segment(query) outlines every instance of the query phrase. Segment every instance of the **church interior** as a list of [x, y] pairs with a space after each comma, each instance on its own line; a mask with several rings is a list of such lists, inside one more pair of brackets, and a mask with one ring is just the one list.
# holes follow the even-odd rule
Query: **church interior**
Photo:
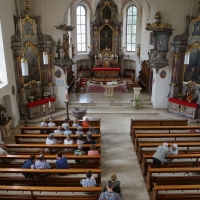
[[[9, 155], [1, 155], [0, 147], [0, 199], [80, 199], [91, 200], [98, 199], [104, 186], [109, 179], [111, 173], [115, 173], [121, 184], [121, 196], [127, 200], [200, 199], [199, 188], [200, 179], [198, 176], [200, 172], [198, 161], [200, 154], [199, 132], [200, 100], [200, 0], [171, 0], [165, 1], [153, 0], [7, 0], [0, 0], [0, 145], [3, 141]], [[88, 163], [88, 155], [83, 155], [84, 164], [76, 163], [77, 158], [73, 153], [66, 151], [64, 144], [55, 144], [54, 149], [50, 146], [45, 147], [44, 139], [48, 134], [40, 134], [41, 130], [46, 130], [50, 133], [63, 123], [65, 119], [69, 120], [70, 128], [75, 134], [76, 128], [72, 127], [74, 117], [78, 118], [80, 126], [84, 118], [89, 118], [91, 127], [98, 133], [94, 137], [99, 155], [92, 159], [98, 159], [98, 164]], [[31, 154], [39, 155], [42, 151], [47, 159], [55, 167], [56, 154], [52, 151], [56, 148], [65, 154], [71, 168], [63, 171], [52, 167], [47, 173], [48, 177], [42, 177], [42, 173], [38, 171], [37, 178], [25, 179], [22, 174], [25, 170], [21, 169], [22, 163], [28, 159]], [[172, 162], [165, 164], [160, 168], [153, 168], [152, 154], [162, 142], [174, 143], [178, 144], [180, 155], [168, 155]], [[84, 178], [88, 170], [92, 171], [98, 185], [92, 188], [82, 187], [80, 183], [80, 178]], [[57, 127], [40, 127], [44, 118], [53, 118]], [[72, 133], [72, 137], [75, 142], [70, 148], [77, 149], [76, 135]], [[83, 144], [85, 151], [90, 149], [90, 144]], [[61, 142], [64, 136], [56, 136]], [[90, 129], [82, 127], [85, 133]], [[33, 169], [25, 169], [29, 172], [33, 173]]]

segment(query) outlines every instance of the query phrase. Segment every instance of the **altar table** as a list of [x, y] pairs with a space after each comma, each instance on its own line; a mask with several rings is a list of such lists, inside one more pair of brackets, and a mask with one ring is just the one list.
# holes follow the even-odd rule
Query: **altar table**
[[93, 70], [95, 78], [118, 78], [119, 76], [119, 74], [121, 70], [120, 68], [104, 68], [106, 67], [98, 68], [94, 67]]
[[[52, 97], [48, 98], [42, 99], [41, 100], [37, 100], [33, 102], [28, 102], [30, 103], [26, 104], [28, 111], [28, 115], [29, 119], [32, 119], [44, 116], [45, 115], [50, 115], [49, 108], [49, 102], [51, 102], [51, 113], [55, 112], [55, 108], [56, 98]], [[45, 114], [43, 111], [43, 105], [45, 105]]]
[[105, 88], [105, 90], [104, 95], [107, 96], [114, 96], [114, 91], [113, 91], [115, 87], [118, 87], [118, 83], [116, 82], [107, 82], [104, 86], [104, 83], [103, 85], [101, 81], [101, 87]]
[[199, 112], [199, 104], [192, 102], [190, 103], [185, 100], [180, 100], [176, 98], [169, 98], [168, 101], [168, 112], [174, 114], [178, 117], [185, 117], [189, 119], [194, 119], [199, 118], [200, 113]]

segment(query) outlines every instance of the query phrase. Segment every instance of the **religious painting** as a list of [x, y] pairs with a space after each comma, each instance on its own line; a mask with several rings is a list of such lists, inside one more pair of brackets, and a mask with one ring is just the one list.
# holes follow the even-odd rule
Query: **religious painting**
[[62, 73], [58, 68], [55, 72], [55, 76], [58, 78], [60, 78], [62, 75]]
[[40, 73], [40, 62], [39, 55], [36, 50], [33, 44], [29, 44], [31, 45], [27, 45], [24, 51], [24, 56], [27, 60], [28, 64], [28, 68], [29, 74], [28, 76], [24, 76], [24, 82], [25, 84], [31, 81], [32, 80], [39, 81], [41, 80]]
[[160, 76], [163, 80], [166, 76], [166, 71], [164, 70], [163, 69], [160, 73]]
[[193, 29], [192, 36], [200, 36], [200, 21], [198, 21], [193, 25]]
[[23, 37], [33, 37], [34, 36], [33, 25], [30, 21], [25, 21], [25, 23], [23, 25]]
[[189, 64], [187, 65], [185, 65], [184, 76], [184, 82], [192, 81], [196, 83], [196, 84], [200, 84], [200, 43], [198, 42], [194, 43], [191, 47], [190, 51], [190, 55]]
[[105, 6], [102, 10], [102, 20], [106, 20], [107, 19], [111, 20], [111, 8], [109, 6]]
[[166, 49], [165, 45], [166, 41], [165, 43], [166, 38], [165, 35], [159, 35], [158, 38], [157, 45], [156, 43], [157, 47], [156, 49], [160, 51], [164, 51]]
[[106, 25], [101, 29], [100, 34], [100, 51], [103, 51], [101, 50], [106, 49], [106, 47], [112, 51], [112, 46], [113, 36], [113, 32], [111, 28], [107, 25]]

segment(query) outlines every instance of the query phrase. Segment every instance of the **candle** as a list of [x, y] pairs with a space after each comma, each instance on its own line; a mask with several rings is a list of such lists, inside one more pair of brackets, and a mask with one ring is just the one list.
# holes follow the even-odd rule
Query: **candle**
[[65, 90], [66, 100], [68, 100], [68, 90]]
[[49, 100], [49, 108], [51, 108], [51, 102]]
[[45, 105], [43, 105], [43, 109], [45, 109]]

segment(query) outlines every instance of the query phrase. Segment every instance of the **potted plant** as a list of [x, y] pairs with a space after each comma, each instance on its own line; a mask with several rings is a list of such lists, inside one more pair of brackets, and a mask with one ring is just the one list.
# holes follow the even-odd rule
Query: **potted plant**
[[36, 100], [41, 100], [42, 96], [41, 94], [37, 93], [35, 96]]
[[141, 99], [138, 97], [137, 96], [134, 100], [135, 107], [136, 109], [140, 109], [141, 107]]
[[182, 100], [183, 96], [180, 92], [177, 96], [179, 100]]
[[43, 96], [46, 98], [50, 97], [50, 93], [48, 92], [44, 92]]
[[34, 96], [30, 95], [28, 97], [28, 101], [33, 102], [35, 98]]

